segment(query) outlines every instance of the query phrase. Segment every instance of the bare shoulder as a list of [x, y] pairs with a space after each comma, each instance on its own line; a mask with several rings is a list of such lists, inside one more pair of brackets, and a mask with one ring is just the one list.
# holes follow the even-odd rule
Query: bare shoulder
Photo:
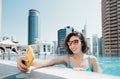
[[65, 56], [59, 56], [59, 57], [52, 59], [51, 62], [55, 63], [53, 64], [58, 63], [65, 63], [66, 65], [67, 61], [67, 57]]
[[57, 58], [62, 59], [67, 59], [67, 55], [63, 56], [60, 56]]
[[55, 60], [59, 60], [66, 61], [67, 57], [66, 55], [64, 56], [60, 56], [56, 58], [55, 59]]
[[100, 71], [98, 62], [97, 57], [96, 57], [92, 55], [90, 57], [91, 64], [93, 68], [93, 72], [99, 72]]
[[90, 56], [91, 63], [92, 62], [94, 62], [92, 63], [97, 62], [97, 58], [95, 56], [91, 55]]

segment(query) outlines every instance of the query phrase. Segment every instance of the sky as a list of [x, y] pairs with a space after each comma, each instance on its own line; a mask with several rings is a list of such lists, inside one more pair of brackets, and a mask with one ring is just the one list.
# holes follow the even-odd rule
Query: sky
[[28, 13], [30, 9], [35, 9], [39, 11], [40, 13], [38, 17], [40, 30], [40, 40], [55, 41], [57, 41], [57, 32], [58, 30], [66, 27], [66, 26], [70, 26], [74, 28], [75, 30], [80, 31], [81, 31], [84, 25], [86, 25], [87, 31], [87, 37], [92, 38], [92, 34], [97, 34], [99, 38], [100, 37], [102, 33], [101, 18], [101, 0], [2, 0], [2, 34], [5, 35], [15, 36], [17, 41], [21, 44], [27, 44], [28, 34]]

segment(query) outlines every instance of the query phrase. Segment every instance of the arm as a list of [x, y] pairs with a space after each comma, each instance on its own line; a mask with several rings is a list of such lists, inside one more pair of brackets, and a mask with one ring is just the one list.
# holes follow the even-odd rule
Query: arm
[[99, 72], [99, 66], [98, 61], [96, 57], [92, 56], [91, 58], [91, 62], [93, 70], [93, 72]]
[[[32, 66], [37, 67], [39, 68], [53, 65], [59, 63], [66, 63], [65, 59], [66, 61], [66, 56], [62, 56], [51, 60], [43, 61], [45, 62], [41, 61], [33, 61]], [[28, 69], [27, 65], [26, 67], [25, 65], [22, 61], [28, 62], [26, 61], [28, 60], [24, 57], [20, 57], [17, 61], [17, 68], [24, 73], [27, 73], [29, 69]]]
[[32, 66], [37, 67], [41, 67], [39, 68], [44, 67], [51, 66], [55, 64], [63, 63], [63, 64], [67, 62], [65, 62], [66, 58], [65, 56], [63, 56], [49, 60], [38, 60], [33, 62], [32, 65]]

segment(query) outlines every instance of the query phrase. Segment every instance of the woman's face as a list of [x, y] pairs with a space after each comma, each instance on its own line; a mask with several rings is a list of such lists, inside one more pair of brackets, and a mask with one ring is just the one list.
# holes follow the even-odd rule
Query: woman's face
[[69, 41], [68, 44], [68, 45], [70, 49], [73, 53], [74, 54], [80, 53], [81, 51], [81, 39], [80, 41], [79, 37], [75, 36], [72, 36]]

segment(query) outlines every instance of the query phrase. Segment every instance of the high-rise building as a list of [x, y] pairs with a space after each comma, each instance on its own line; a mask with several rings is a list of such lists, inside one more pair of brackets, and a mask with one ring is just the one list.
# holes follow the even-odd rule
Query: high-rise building
[[102, 0], [102, 34], [103, 38], [102, 43], [103, 41], [103, 54], [106, 55], [120, 55], [120, 0]]
[[98, 38], [98, 51], [100, 56], [102, 56], [102, 37]]
[[38, 29], [38, 16], [40, 13], [40, 12], [34, 9], [30, 9], [29, 11], [28, 22], [28, 45], [35, 44], [36, 40], [37, 42], [39, 37], [38, 36], [39, 27]]
[[82, 33], [83, 33], [85, 37], [87, 37], [86, 30], [86, 25], [84, 25], [84, 27], [82, 29]]
[[92, 54], [91, 51], [91, 47], [90, 38], [86, 38], [88, 45], [89, 49], [87, 53], [88, 54]]
[[54, 53], [57, 53], [57, 41], [53, 41], [54, 47]]
[[40, 54], [45, 54], [46, 55], [47, 54], [51, 54], [55, 53], [54, 49], [54, 45], [53, 41], [41, 41], [40, 44], [40, 49], [39, 47], [40, 51]]
[[89, 49], [87, 53], [88, 54], [92, 54], [91, 51], [91, 47], [90, 38], [87, 38], [87, 31], [86, 24], [85, 24], [82, 29], [82, 32], [86, 39], [89, 47]]
[[98, 39], [97, 34], [94, 34], [92, 37], [92, 43], [93, 53], [92, 51], [93, 55], [98, 56], [99, 55], [98, 48]]
[[66, 50], [64, 46], [64, 40], [66, 36], [70, 33], [74, 31], [73, 27], [68, 26], [62, 29], [58, 30], [58, 50], [57, 48], [58, 52], [56, 53], [61, 54], [66, 54]]
[[0, 36], [2, 32], [2, 0], [0, 0]]

